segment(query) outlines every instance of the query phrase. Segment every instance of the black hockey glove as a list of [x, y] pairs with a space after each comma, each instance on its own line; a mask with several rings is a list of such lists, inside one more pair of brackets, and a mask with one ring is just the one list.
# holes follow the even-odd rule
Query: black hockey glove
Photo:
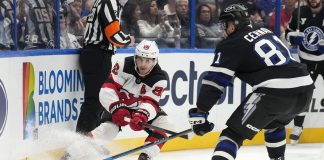
[[209, 114], [208, 112], [206, 113], [202, 113], [197, 111], [197, 108], [191, 108], [189, 111], [189, 122], [192, 126], [193, 131], [196, 135], [201, 136], [209, 132], [214, 128], [214, 124], [208, 121], [207, 118]]

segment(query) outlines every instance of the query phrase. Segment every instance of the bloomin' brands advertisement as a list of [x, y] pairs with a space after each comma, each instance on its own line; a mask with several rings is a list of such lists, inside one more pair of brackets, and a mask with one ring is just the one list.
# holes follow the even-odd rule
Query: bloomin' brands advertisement
[[6, 126], [6, 124], [8, 113], [8, 99], [6, 91], [5, 86], [1, 80], [0, 78], [0, 139], [1, 137], [1, 136]]
[[68, 67], [64, 66], [67, 64], [59, 65], [47, 65], [38, 61], [33, 61], [31, 62], [23, 62], [23, 85], [22, 89], [23, 101], [23, 139], [32, 139], [36, 140], [41, 133], [47, 129], [54, 128], [65, 128], [74, 129], [75, 123], [80, 112], [80, 107], [83, 102], [83, 97], [84, 85], [81, 72], [75, 65]]

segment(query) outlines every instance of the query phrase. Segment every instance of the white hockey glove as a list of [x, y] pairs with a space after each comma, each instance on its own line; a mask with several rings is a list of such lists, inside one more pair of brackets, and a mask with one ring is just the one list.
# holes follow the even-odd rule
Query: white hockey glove
[[305, 36], [303, 32], [289, 32], [287, 35], [287, 41], [290, 42], [291, 45], [293, 46], [297, 46], [301, 44], [302, 44], [303, 41]]
[[214, 126], [215, 125], [207, 120], [209, 114], [208, 112], [204, 113], [198, 112], [197, 108], [191, 108], [189, 111], [189, 122], [192, 126], [193, 131], [196, 135], [201, 136], [202, 136], [207, 133], [213, 130]]
[[324, 39], [321, 39], [319, 42], [318, 46], [318, 50], [319, 50], [321, 54], [324, 54]]

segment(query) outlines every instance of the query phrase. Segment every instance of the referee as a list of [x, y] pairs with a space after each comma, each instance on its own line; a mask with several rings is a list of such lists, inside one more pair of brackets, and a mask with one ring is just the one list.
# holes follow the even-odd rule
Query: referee
[[131, 43], [130, 35], [125, 35], [121, 30], [120, 21], [120, 17], [122, 9], [127, 0], [95, 0], [89, 15], [88, 14], [86, 28], [84, 36], [85, 39], [84, 46], [81, 50], [80, 57], [80, 64], [84, 80], [85, 87], [84, 98], [84, 102], [81, 107], [81, 110], [77, 124], [76, 131], [85, 135], [99, 125], [101, 119], [101, 115], [104, 113], [104, 109], [99, 101], [99, 91], [106, 78], [110, 74], [111, 68], [111, 57], [115, 52], [117, 47], [122, 47]]

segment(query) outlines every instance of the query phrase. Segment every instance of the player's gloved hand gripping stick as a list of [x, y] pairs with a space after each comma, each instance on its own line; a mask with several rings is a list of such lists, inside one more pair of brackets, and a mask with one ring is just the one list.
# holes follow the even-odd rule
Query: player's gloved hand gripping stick
[[290, 31], [287, 35], [286, 39], [292, 46], [297, 47], [297, 53], [299, 53], [299, 45], [301, 45], [305, 37], [305, 36], [303, 32], [300, 32], [300, 0], [298, 0], [297, 5], [298, 3], [297, 10], [297, 26], [296, 31], [291, 32]]
[[196, 108], [191, 108], [189, 111], [189, 122], [192, 126], [193, 131], [196, 135], [201, 136], [202, 136], [207, 133], [213, 130], [214, 126], [215, 125], [207, 120], [209, 114], [208, 112], [202, 113], [204, 112], [198, 112], [198, 109]]
[[289, 32], [287, 35], [288, 39], [287, 39], [291, 44], [293, 46], [297, 46], [301, 45], [303, 41], [305, 36], [303, 32], [301, 32], [298, 30], [294, 32]]
[[128, 109], [126, 105], [122, 102], [118, 102], [120, 101], [116, 102], [110, 105], [109, 110], [109, 111], [112, 115], [112, 120], [116, 125], [121, 126], [125, 126], [129, 124], [129, 122], [124, 121], [124, 118], [127, 117], [131, 117], [130, 111]]
[[[147, 123], [149, 114], [146, 110], [140, 109], [138, 109], [132, 113], [132, 116], [129, 124], [131, 129], [135, 131], [139, 131], [144, 129], [146, 127], [141, 124], [143, 124]], [[127, 118], [126, 116], [125, 118]]]
[[300, 32], [300, 0], [298, 0], [297, 5], [297, 27], [295, 32], [289, 32], [287, 35], [287, 39], [290, 43], [293, 46], [297, 46], [297, 53], [299, 53], [300, 49], [299, 50], [299, 45], [301, 45], [303, 41], [305, 36], [303, 32]]

